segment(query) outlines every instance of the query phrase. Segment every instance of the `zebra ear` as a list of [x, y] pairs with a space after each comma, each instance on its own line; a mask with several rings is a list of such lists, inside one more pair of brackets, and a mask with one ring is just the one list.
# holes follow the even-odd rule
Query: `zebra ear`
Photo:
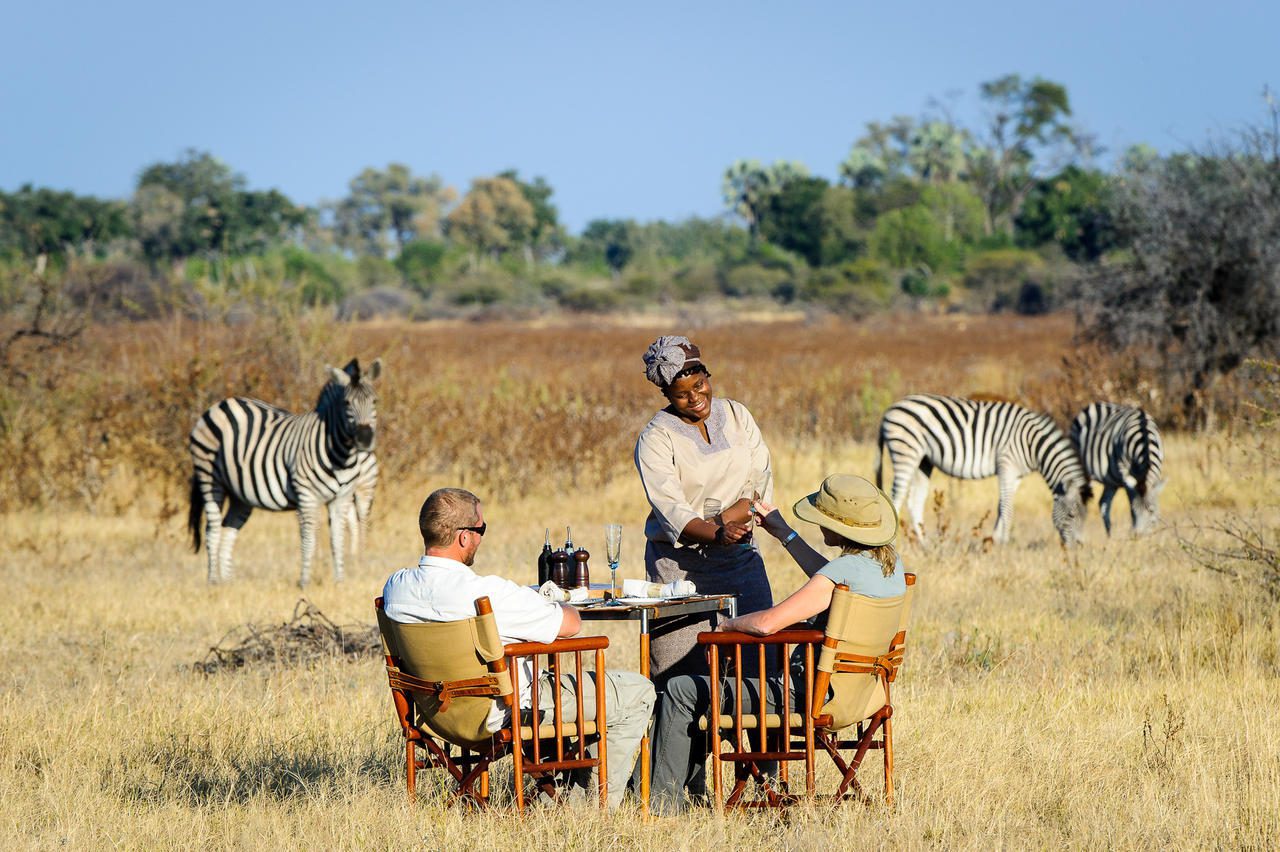
[[344, 366], [343, 370], [350, 378], [353, 383], [358, 383], [360, 379], [360, 368], [358, 358], [354, 358]]
[[381, 373], [381, 367], [382, 363], [380, 358], [378, 358], [369, 366], [368, 377], [368, 381], [373, 381], [378, 379]]
[[351, 377], [344, 370], [340, 370], [329, 365], [325, 366], [330, 375], [330, 381], [340, 386], [344, 387], [350, 385], [351, 381]]

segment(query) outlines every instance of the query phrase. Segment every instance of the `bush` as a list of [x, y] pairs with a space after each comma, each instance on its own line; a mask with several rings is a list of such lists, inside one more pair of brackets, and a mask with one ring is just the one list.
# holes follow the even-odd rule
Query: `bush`
[[882, 263], [870, 258], [862, 258], [836, 267], [815, 270], [799, 290], [799, 296], [805, 300], [821, 304], [846, 313], [862, 313], [887, 305], [892, 296], [892, 286], [888, 271]]
[[744, 264], [730, 269], [725, 273], [722, 289], [727, 296], [742, 297], [777, 296], [780, 291], [789, 286], [794, 289], [792, 273], [784, 268], [770, 267], [759, 264]]
[[604, 313], [617, 308], [622, 302], [621, 296], [615, 291], [599, 287], [584, 286], [566, 292], [559, 299], [559, 303], [562, 307], [572, 310], [582, 312]]
[[358, 286], [363, 289], [399, 286], [401, 279], [400, 273], [391, 262], [383, 258], [366, 255], [361, 255], [356, 262], [356, 269]]
[[283, 276], [296, 285], [302, 303], [306, 305], [331, 304], [340, 302], [347, 292], [347, 288], [342, 280], [324, 261], [320, 256], [296, 247], [289, 247], [282, 252], [283, 268]]
[[413, 314], [418, 302], [414, 294], [398, 287], [382, 286], [355, 294], [344, 301], [339, 312], [339, 319], [356, 320], [393, 317], [405, 317]]
[[407, 243], [395, 261], [395, 266], [399, 270], [405, 284], [418, 293], [424, 296], [429, 296], [434, 284], [442, 273], [447, 252], [447, 248], [443, 242], [424, 240], [417, 240]]
[[973, 307], [998, 311], [1015, 309], [1022, 313], [1044, 313], [1050, 306], [1049, 274], [1043, 259], [1034, 252], [1015, 248], [988, 250], [971, 256], [966, 264], [963, 282], [972, 297]]

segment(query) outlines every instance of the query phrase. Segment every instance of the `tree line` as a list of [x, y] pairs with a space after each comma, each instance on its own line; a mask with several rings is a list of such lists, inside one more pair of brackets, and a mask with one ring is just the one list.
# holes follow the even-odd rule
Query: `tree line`
[[793, 161], [737, 160], [721, 175], [724, 215], [676, 222], [597, 218], [572, 235], [560, 220], [550, 183], [509, 170], [474, 179], [464, 193], [398, 162], [354, 175], [344, 197], [309, 208], [274, 190], [251, 189], [243, 176], [208, 152], [194, 150], [142, 170], [130, 199], [101, 199], [27, 185], [0, 195], [0, 310], [19, 305], [24, 277], [36, 264], [66, 278], [68, 297], [102, 315], [147, 316], [172, 310], [213, 310], [264, 299], [333, 306], [344, 316], [435, 316], [477, 311], [521, 315], [555, 309], [599, 311], [719, 297], [804, 305], [857, 315], [895, 305], [1036, 312], [1071, 303], [1082, 319], [1082, 336], [1116, 349], [1143, 347], [1166, 369], [1191, 375], [1190, 398], [1253, 354], [1274, 355], [1280, 329], [1280, 169], [1276, 102], [1268, 92], [1264, 121], [1200, 149], [1161, 156], [1142, 144], [1121, 153], [1109, 169], [1098, 168], [1093, 137], [1075, 124], [1065, 85], [1012, 74], [979, 85], [982, 119], [966, 125], [941, 106], [868, 124], [830, 180]]

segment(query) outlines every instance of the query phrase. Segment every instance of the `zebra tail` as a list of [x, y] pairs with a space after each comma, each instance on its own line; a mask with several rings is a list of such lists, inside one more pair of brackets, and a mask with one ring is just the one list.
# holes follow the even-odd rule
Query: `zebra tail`
[[192, 537], [193, 552], [199, 553], [201, 545], [201, 535], [203, 515], [203, 499], [194, 473], [191, 478], [191, 488], [188, 524]]
[[875, 476], [875, 483], [877, 488], [882, 488], [882, 460], [884, 444], [884, 435], [883, 428], [878, 432], [877, 447], [877, 451], [874, 464]]

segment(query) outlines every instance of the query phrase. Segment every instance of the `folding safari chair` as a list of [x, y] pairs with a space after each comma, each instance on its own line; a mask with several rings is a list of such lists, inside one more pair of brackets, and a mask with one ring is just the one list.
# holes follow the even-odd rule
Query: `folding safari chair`
[[[406, 742], [406, 785], [410, 800], [414, 800], [417, 769], [443, 768], [453, 778], [452, 797], [484, 806], [489, 802], [489, 768], [492, 762], [509, 754], [513, 757], [514, 798], [517, 809], [524, 809], [524, 776], [533, 776], [538, 787], [554, 799], [570, 772], [589, 768], [596, 770], [601, 807], [607, 800], [607, 773], [604, 651], [609, 644], [606, 637], [582, 637], [547, 643], [501, 644], [489, 599], [483, 596], [475, 601], [476, 617], [452, 622], [400, 623], [387, 617], [381, 596], [374, 603], [385, 650], [388, 679], [396, 711]], [[538, 712], [540, 660], [544, 658], [557, 686], [571, 671], [580, 685], [584, 678], [583, 652], [595, 651], [594, 672], [600, 685], [595, 691], [594, 719], [586, 721], [581, 688], [577, 690], [572, 720], [567, 719], [560, 688], [554, 688], [550, 720]], [[520, 659], [531, 658], [534, 679], [531, 685], [532, 711], [518, 711]], [[499, 731], [489, 732], [486, 722], [496, 699], [510, 714]], [[568, 670], [561, 662], [563, 654], [574, 658]], [[587, 752], [594, 745], [595, 757]]]
[[[842, 777], [833, 798], [842, 799], [862, 793], [855, 776], [867, 750], [878, 748], [884, 752], [886, 800], [892, 801], [892, 734], [889, 684], [894, 680], [905, 650], [905, 629], [916, 575], [906, 573], [907, 595], [883, 599], [851, 594], [845, 585], [835, 586], [825, 632], [795, 627], [764, 637], [732, 632], [699, 634], [698, 642], [707, 647], [711, 674], [710, 710], [699, 726], [709, 732], [713, 774], [713, 794], [715, 807], [782, 807], [800, 797], [791, 790], [788, 763], [804, 761], [806, 796], [816, 794], [816, 752], [819, 747], [831, 757]], [[744, 659], [761, 671], [768, 665], [769, 685], [759, 690], [750, 712], [744, 712], [744, 688], [756, 692], [752, 677], [743, 675], [744, 649], [753, 649]], [[721, 765], [726, 761], [734, 766], [734, 785], [727, 799], [722, 798]], [[734, 699], [732, 712], [726, 712], [723, 694], [731, 678]], [[757, 781], [757, 798], [745, 801], [748, 781]]]

